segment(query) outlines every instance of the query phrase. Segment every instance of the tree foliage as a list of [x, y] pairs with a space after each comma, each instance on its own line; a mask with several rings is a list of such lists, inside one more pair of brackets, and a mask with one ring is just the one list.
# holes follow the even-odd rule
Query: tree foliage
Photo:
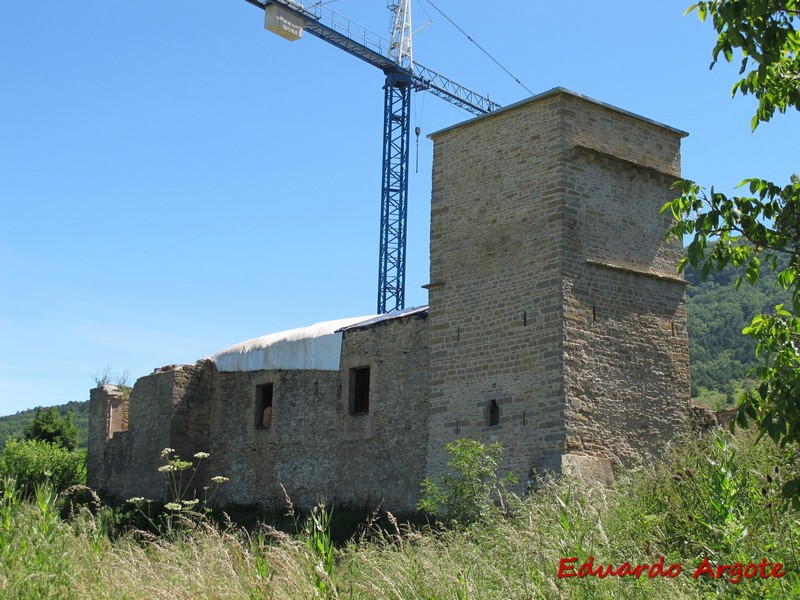
[[752, 94], [759, 100], [758, 109], [751, 122], [753, 130], [760, 122], [770, 120], [776, 111], [785, 112], [788, 108], [800, 106], [800, 86], [797, 81], [800, 70], [800, 34], [796, 29], [800, 14], [800, 0], [720, 0], [700, 2], [690, 7], [687, 12], [696, 11], [703, 22], [709, 15], [719, 36], [713, 50], [712, 67], [716, 64], [721, 54], [728, 63], [734, 60], [735, 50], [742, 54], [740, 73], [745, 76], [734, 85], [732, 93]]
[[[789, 292], [790, 302], [767, 313], [756, 315], [743, 333], [755, 340], [758, 363], [751, 373], [758, 381], [758, 387], [740, 397], [737, 423], [744, 426], [751, 420], [757, 424], [760, 435], [767, 435], [782, 445], [800, 443], [800, 258], [800, 179], [792, 175], [788, 184], [782, 186], [760, 178], [745, 179], [737, 186], [746, 190], [747, 194], [730, 196], [685, 180], [674, 184], [682, 195], [663, 207], [662, 212], [671, 211], [676, 222], [670, 232], [679, 237], [690, 236], [686, 257], [680, 264], [680, 271], [689, 264], [704, 278], [730, 265], [738, 270], [737, 286], [743, 282], [754, 285], [765, 268], [776, 273], [778, 284]], [[734, 84], [732, 94], [753, 94], [759, 103], [751, 124], [754, 130], [760, 122], [769, 121], [776, 111], [800, 110], [800, 35], [795, 27], [800, 23], [800, 0], [720, 0], [696, 3], [687, 12], [696, 11], [702, 21], [710, 16], [718, 35], [711, 67], [722, 57], [729, 62], [740, 53], [742, 78]], [[800, 477], [786, 482], [784, 492], [800, 501]]]
[[73, 423], [72, 414], [68, 412], [63, 417], [55, 406], [47, 409], [38, 407], [32, 422], [24, 429], [24, 439], [29, 440], [39, 440], [60, 446], [69, 451], [75, 450], [78, 440], [78, 427]]

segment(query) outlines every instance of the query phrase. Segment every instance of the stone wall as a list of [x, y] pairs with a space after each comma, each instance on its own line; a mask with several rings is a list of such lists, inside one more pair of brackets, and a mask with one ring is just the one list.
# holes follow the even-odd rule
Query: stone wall
[[428, 365], [428, 328], [427, 311], [399, 319], [387, 320], [374, 325], [346, 330], [343, 347], [341, 382], [342, 396], [340, 403], [342, 414], [346, 413], [348, 402], [350, 369], [366, 366], [371, 368], [371, 397], [369, 414], [356, 416], [346, 415], [339, 450], [340, 495], [350, 503], [375, 507], [380, 500], [388, 509], [410, 511], [415, 509], [419, 495], [419, 484], [424, 476], [428, 413], [426, 372]]
[[[107, 489], [111, 474], [114, 468], [111, 462], [111, 451], [107, 447], [112, 437], [127, 438], [127, 407], [128, 403], [123, 390], [116, 386], [108, 385], [103, 385], [90, 390], [89, 418], [88, 423], [89, 427], [87, 455], [87, 484], [94, 489]], [[119, 407], [125, 404], [125, 426], [117, 431], [113, 431], [111, 415], [113, 406]], [[117, 464], [124, 464], [118, 459]]]
[[[524, 481], [531, 468], [552, 469], [558, 467], [565, 443], [562, 359], [561, 265], [563, 258], [563, 184], [559, 160], [563, 146], [557, 96], [496, 113], [435, 134], [431, 226], [430, 323], [430, 411], [427, 473], [438, 476], [448, 460], [442, 445], [461, 436], [488, 442], [501, 441], [506, 450], [503, 469], [512, 471]], [[499, 407], [499, 425], [490, 425], [490, 409], [494, 400]]]
[[208, 410], [210, 375], [213, 368], [209, 361], [202, 361], [194, 365], [166, 367], [137, 380], [127, 400], [127, 430], [109, 434], [110, 409], [123, 398], [121, 390], [115, 386], [102, 386], [91, 391], [90, 404], [90, 424], [87, 475], [89, 486], [122, 499], [141, 496], [156, 500], [166, 498], [164, 476], [156, 469], [165, 462], [160, 453], [164, 448], [173, 448], [181, 457], [189, 458], [204, 445], [208, 437]]
[[[89, 466], [90, 485], [121, 499], [138, 496], [165, 500], [164, 478], [157, 470], [164, 462], [160, 451], [169, 447], [188, 460], [198, 451], [211, 453], [194, 481], [199, 489], [214, 475], [224, 475], [231, 480], [217, 491], [216, 503], [256, 504], [266, 508], [284, 507], [283, 487], [297, 506], [310, 506], [323, 499], [336, 505], [375, 506], [383, 503], [395, 510], [414, 510], [425, 465], [427, 404], [426, 399], [427, 341], [426, 310], [411, 315], [344, 330], [340, 371], [295, 370], [218, 372], [211, 361], [163, 368], [137, 381], [128, 399], [123, 402], [122, 392], [112, 385], [91, 390]], [[364, 414], [350, 415], [350, 380], [353, 368], [370, 367], [369, 410]], [[111, 407], [123, 404], [128, 413], [127, 429], [109, 436]], [[271, 416], [266, 427], [258, 405], [258, 386], [271, 385]]]
[[[315, 480], [321, 489], [328, 489], [336, 478], [333, 434], [337, 419], [338, 373], [327, 371], [280, 371], [219, 372], [214, 375], [213, 402], [210, 415], [211, 433], [209, 448], [213, 472], [228, 477], [231, 481], [220, 489], [217, 498], [222, 503], [256, 504], [270, 508], [282, 506], [284, 497], [279, 484], [289, 485], [293, 501], [300, 504], [317, 490], [308, 483]], [[270, 428], [256, 427], [257, 385], [273, 384], [273, 404]]]
[[562, 162], [565, 198], [563, 287], [564, 301], [564, 344], [567, 453], [606, 459], [608, 465], [621, 463], [630, 466], [642, 460], [651, 460], [687, 421], [690, 398], [688, 341], [684, 295], [685, 283], [675, 272], [683, 251], [679, 240], [664, 240], [671, 216], [658, 214], [662, 206], [676, 195], [669, 187], [680, 175], [680, 139], [686, 134], [609, 107], [564, 94], [559, 111], [565, 146]]

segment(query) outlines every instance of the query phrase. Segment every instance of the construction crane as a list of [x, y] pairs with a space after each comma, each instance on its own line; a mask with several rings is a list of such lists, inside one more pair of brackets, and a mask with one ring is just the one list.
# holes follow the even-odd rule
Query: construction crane
[[245, 0], [251, 4], [265, 11], [265, 28], [289, 40], [300, 39], [304, 30], [382, 70], [385, 75], [382, 179], [377, 313], [381, 314], [404, 309], [405, 291], [407, 202], [411, 113], [411, 90], [430, 92], [467, 111], [479, 115], [499, 109], [500, 105], [415, 62], [412, 55], [411, 0], [388, 0], [387, 7], [394, 12], [391, 40], [387, 40], [323, 6], [321, 2], [307, 2], [303, 0]]

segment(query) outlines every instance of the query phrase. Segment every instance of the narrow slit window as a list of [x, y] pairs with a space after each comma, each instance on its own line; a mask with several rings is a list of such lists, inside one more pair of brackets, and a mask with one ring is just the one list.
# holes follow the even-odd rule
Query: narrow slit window
[[500, 415], [500, 411], [499, 406], [496, 400], [492, 400], [489, 406], [489, 425], [494, 426], [499, 425]]
[[350, 374], [350, 414], [354, 415], [367, 414], [369, 410], [370, 367], [363, 367], [351, 369]]
[[273, 404], [273, 383], [257, 385], [256, 393], [255, 427], [258, 429], [267, 429], [271, 428]]

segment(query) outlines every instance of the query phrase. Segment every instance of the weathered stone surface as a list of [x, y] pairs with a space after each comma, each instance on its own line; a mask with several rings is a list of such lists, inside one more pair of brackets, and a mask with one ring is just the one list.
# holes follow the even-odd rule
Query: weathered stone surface
[[564, 476], [576, 478], [588, 483], [611, 484], [614, 480], [614, 476], [612, 464], [609, 459], [585, 455], [565, 454], [562, 458], [561, 471]]

